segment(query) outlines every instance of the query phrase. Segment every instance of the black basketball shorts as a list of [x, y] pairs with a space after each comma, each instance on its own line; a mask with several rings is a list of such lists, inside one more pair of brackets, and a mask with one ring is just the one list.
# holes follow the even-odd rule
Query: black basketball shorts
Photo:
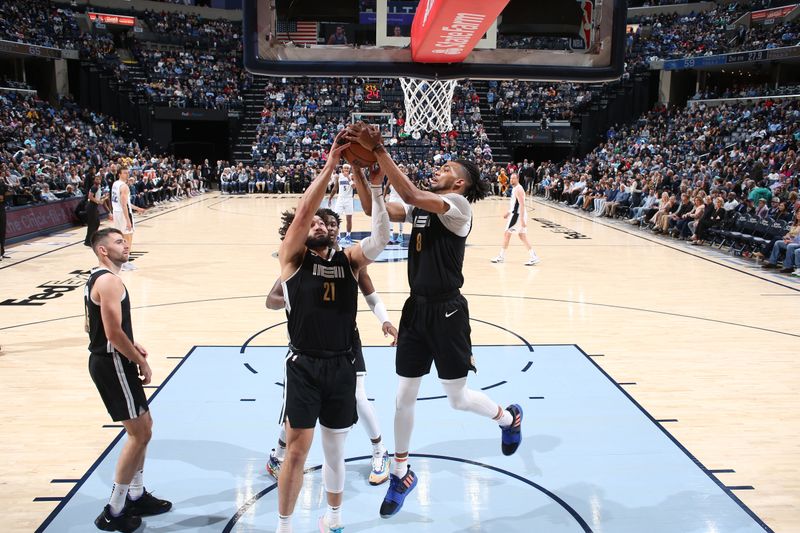
[[109, 414], [114, 421], [122, 421], [136, 418], [149, 410], [146, 397], [138, 371], [138, 366], [115, 350], [112, 354], [106, 355], [91, 354], [89, 358], [89, 373], [99, 392]]
[[468, 304], [462, 295], [458, 294], [447, 299], [437, 300], [412, 296], [407, 299], [402, 310], [396, 355], [396, 371], [399, 376], [412, 378], [424, 376], [430, 372], [431, 364], [435, 363], [439, 378], [448, 380], [466, 377], [470, 370], [476, 371], [472, 354], [471, 335]]
[[290, 353], [285, 361], [284, 402], [281, 421], [288, 420], [292, 428], [299, 429], [314, 428], [318, 418], [321, 425], [330, 429], [348, 429], [357, 422], [355, 391], [356, 381], [355, 362], [352, 355], [348, 356], [344, 355], [330, 358], [317, 358], [298, 353]]
[[353, 345], [353, 353], [355, 360], [354, 366], [357, 375], [366, 375], [366, 369], [365, 362], [363, 354], [362, 346], [362, 342], [360, 338], [359, 330], [356, 328], [354, 332]]

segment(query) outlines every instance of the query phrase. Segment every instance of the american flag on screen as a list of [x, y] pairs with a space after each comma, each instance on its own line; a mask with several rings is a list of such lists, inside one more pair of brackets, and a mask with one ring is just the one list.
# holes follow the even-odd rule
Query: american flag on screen
[[277, 37], [278, 41], [292, 41], [298, 44], [317, 44], [317, 37], [318, 29], [317, 22], [299, 21], [277, 21]]

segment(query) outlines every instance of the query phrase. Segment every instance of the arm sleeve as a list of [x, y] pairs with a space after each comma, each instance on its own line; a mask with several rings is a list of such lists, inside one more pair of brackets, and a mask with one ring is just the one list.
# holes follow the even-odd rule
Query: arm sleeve
[[382, 300], [377, 292], [373, 292], [373, 293], [364, 297], [371, 310], [377, 318], [380, 324], [382, 325], [386, 322], [390, 322], [389, 316], [384, 304], [383, 304]]
[[370, 261], [374, 261], [385, 247], [390, 238], [390, 224], [388, 214], [384, 204], [382, 187], [371, 187], [372, 201], [372, 231], [370, 236], [362, 240], [360, 244], [365, 257]]
[[472, 214], [470, 205], [466, 198], [462, 195], [453, 193], [444, 195], [441, 198], [451, 207], [447, 212], [438, 215], [444, 226], [449, 230], [460, 237], [464, 237], [470, 232]]
[[406, 205], [405, 208], [406, 212], [406, 216], [405, 221], [409, 223], [413, 222], [413, 218], [412, 214], [413, 212], [414, 206], [410, 205]]

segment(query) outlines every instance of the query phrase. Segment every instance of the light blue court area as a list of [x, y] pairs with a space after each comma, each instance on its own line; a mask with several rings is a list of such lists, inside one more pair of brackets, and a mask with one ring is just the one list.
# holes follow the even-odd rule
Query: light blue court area
[[[421, 480], [399, 514], [385, 521], [377, 513], [386, 488], [368, 485], [370, 443], [363, 429], [355, 426], [347, 441], [348, 468], [344, 507], [345, 532], [474, 532], [739, 533], [770, 530], [707, 472], [577, 346], [520, 346], [476, 346], [477, 374], [470, 377], [471, 387], [482, 389], [500, 404], [518, 402], [524, 407], [523, 442], [515, 456], [501, 455], [499, 429], [490, 420], [451, 410], [435, 377], [425, 378], [417, 405], [411, 464]], [[156, 426], [144, 474], [147, 488], [175, 503], [172, 513], [145, 519], [145, 530], [157, 532], [192, 531], [274, 531], [277, 515], [276, 483], [263, 471], [267, 456], [277, 439], [284, 347], [251, 347], [241, 352], [240, 347], [196, 347], [150, 401]], [[116, 440], [41, 528], [58, 533], [93, 531], [92, 522], [107, 501], [120, 444]], [[391, 448], [395, 382], [392, 347], [365, 347], [368, 396], [373, 397], [385, 438]], [[316, 523], [325, 506], [320, 470], [322, 451], [317, 439], [310, 454], [305, 482], [294, 517], [294, 532], [318, 531]]]

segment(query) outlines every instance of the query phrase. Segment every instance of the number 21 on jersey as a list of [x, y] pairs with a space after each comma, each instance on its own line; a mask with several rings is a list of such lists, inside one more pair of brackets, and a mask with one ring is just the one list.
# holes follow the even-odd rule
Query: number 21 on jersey
[[323, 297], [323, 301], [330, 302], [334, 302], [336, 294], [335, 289], [335, 282], [324, 282], [323, 286], [324, 292]]

